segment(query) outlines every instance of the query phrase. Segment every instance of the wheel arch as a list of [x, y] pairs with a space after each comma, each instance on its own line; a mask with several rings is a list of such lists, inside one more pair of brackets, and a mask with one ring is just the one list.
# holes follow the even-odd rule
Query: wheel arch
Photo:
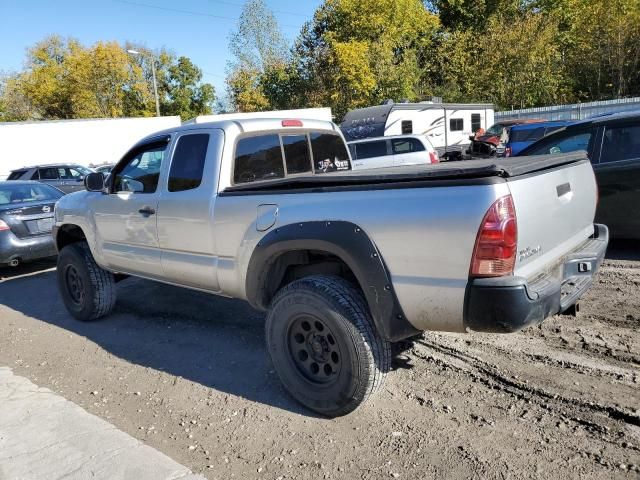
[[60, 252], [65, 246], [82, 241], [88, 241], [84, 231], [80, 226], [73, 224], [64, 224], [60, 226], [55, 226], [52, 233], [57, 251]]
[[277, 291], [294, 280], [316, 274], [331, 274], [340, 276], [354, 283], [362, 292], [380, 335], [387, 340], [397, 341], [420, 333], [406, 319], [395, 293], [389, 272], [376, 246], [362, 228], [350, 222], [340, 221], [323, 221], [291, 224], [272, 230], [261, 239], [253, 252], [248, 265], [245, 286], [247, 299], [253, 307], [266, 311]]

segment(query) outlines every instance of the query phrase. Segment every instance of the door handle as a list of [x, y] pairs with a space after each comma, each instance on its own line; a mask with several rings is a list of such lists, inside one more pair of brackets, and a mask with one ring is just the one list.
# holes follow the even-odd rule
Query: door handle
[[148, 216], [153, 215], [156, 213], [154, 209], [150, 207], [143, 207], [143, 208], [139, 210], [139, 213], [145, 216]]

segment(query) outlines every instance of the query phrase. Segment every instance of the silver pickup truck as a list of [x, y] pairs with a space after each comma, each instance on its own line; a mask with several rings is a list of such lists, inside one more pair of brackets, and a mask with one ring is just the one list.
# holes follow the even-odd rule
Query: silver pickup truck
[[335, 124], [314, 120], [256, 119], [189, 125], [158, 133], [139, 142], [121, 159], [105, 182], [101, 173], [86, 176], [87, 191], [67, 195], [57, 203], [53, 233], [59, 253], [57, 273], [60, 291], [67, 309], [78, 319], [86, 322], [109, 314], [116, 301], [116, 282], [131, 275], [248, 301], [255, 308], [266, 311], [266, 344], [274, 365], [286, 389], [300, 402], [318, 413], [334, 417], [353, 411], [379, 389], [391, 364], [391, 343], [428, 331], [512, 333], [560, 312], [574, 312], [601, 262], [608, 242], [608, 228], [593, 223], [598, 194], [593, 171], [585, 153], [460, 162], [353, 172], [344, 140]]

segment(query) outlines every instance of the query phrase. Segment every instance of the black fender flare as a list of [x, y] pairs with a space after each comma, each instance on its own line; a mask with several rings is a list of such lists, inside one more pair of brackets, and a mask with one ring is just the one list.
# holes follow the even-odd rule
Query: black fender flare
[[298, 251], [309, 250], [326, 252], [341, 259], [353, 272], [364, 294], [374, 321], [380, 335], [388, 341], [397, 341], [420, 334], [407, 320], [398, 301], [388, 270], [381, 255], [376, 246], [365, 232], [358, 226], [350, 222], [342, 221], [316, 221], [291, 224], [273, 229], [259, 241], [249, 261], [246, 278], [246, 295], [250, 305], [262, 310], [268, 310], [271, 299], [270, 293], [266, 287], [268, 283], [268, 275], [276, 261], [282, 254]]

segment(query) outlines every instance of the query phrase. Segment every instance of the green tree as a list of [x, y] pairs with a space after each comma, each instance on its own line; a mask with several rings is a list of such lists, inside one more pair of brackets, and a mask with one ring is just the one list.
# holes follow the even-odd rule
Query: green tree
[[540, 13], [529, 13], [520, 18], [506, 22], [499, 16], [490, 17], [485, 34], [480, 35], [471, 30], [448, 32], [437, 48], [438, 72], [435, 90], [449, 101], [467, 102], [472, 101], [490, 101], [502, 108], [521, 108], [558, 103], [570, 99], [570, 93], [559, 47], [555, 41], [557, 33], [557, 25], [554, 19]]
[[567, 68], [569, 72], [576, 95], [583, 100], [594, 100], [623, 97], [630, 95], [640, 95], [640, 0], [547, 0], [544, 5], [548, 12], [560, 20], [560, 36]]
[[[7, 77], [0, 93], [3, 106], [2, 118], [9, 120], [89, 118], [133, 116], [150, 116], [155, 114], [149, 61], [127, 54], [124, 48], [115, 42], [98, 42], [87, 48], [74, 39], [65, 40], [57, 35], [44, 39], [29, 50], [25, 70]], [[215, 99], [215, 93], [211, 85], [201, 83], [201, 71], [186, 57], [177, 58], [168, 52], [162, 52], [158, 61], [159, 83], [162, 87], [162, 114], [175, 114], [187, 118], [203, 113], [210, 113]]]
[[446, 29], [453, 30], [465, 30], [472, 29], [481, 31], [486, 30], [489, 26], [489, 21], [491, 17], [498, 16], [504, 19], [509, 19], [517, 17], [526, 12], [533, 7], [534, 2], [530, 0], [435, 0], [428, 3], [432, 10], [437, 13], [442, 24]]
[[[273, 13], [263, 0], [248, 0], [244, 5], [238, 24], [238, 30], [231, 35], [229, 46], [233, 58], [229, 63], [229, 72], [227, 76], [227, 93], [233, 108], [245, 112], [271, 109], [273, 105], [282, 103], [283, 99], [279, 91], [285, 78], [290, 78], [286, 72], [288, 60], [288, 47]], [[271, 100], [265, 92], [265, 86], [267, 91], [275, 97]]]
[[431, 44], [439, 24], [436, 16], [429, 12], [419, 0], [326, 0], [315, 13], [313, 21], [305, 26], [296, 44], [297, 69], [304, 91], [303, 97], [316, 104], [328, 104], [334, 109], [337, 116], [341, 117], [348, 109], [377, 103], [388, 98], [415, 100], [428, 93], [421, 81], [421, 70], [429, 67], [430, 59], [424, 54]]

